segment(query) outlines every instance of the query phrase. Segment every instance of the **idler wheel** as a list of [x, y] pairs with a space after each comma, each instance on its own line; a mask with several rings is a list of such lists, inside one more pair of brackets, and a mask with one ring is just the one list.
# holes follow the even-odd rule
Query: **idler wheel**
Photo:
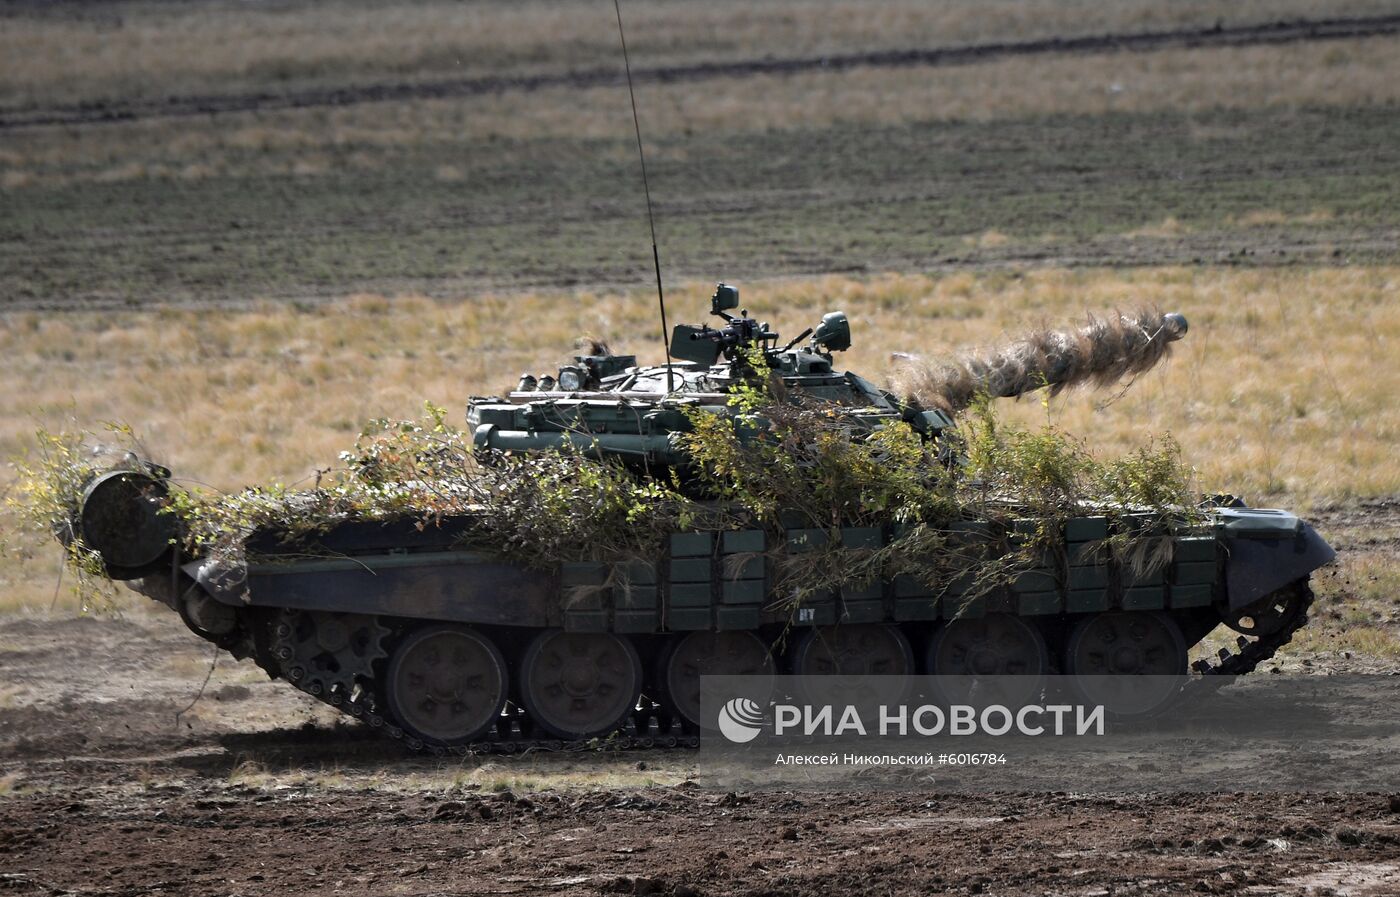
[[1123, 719], [1148, 717], [1165, 708], [1179, 691], [1187, 673], [1187, 645], [1179, 627], [1170, 616], [1160, 612], [1134, 611], [1114, 611], [1095, 615], [1082, 620], [1072, 631], [1066, 645], [1066, 667], [1075, 696], [1088, 705], [1103, 705], [1108, 714]]
[[606, 735], [619, 728], [635, 707], [641, 690], [642, 673], [640, 659], [630, 640], [608, 633], [571, 633], [553, 629], [540, 633], [527, 648], [521, 663], [521, 697], [530, 718], [556, 737], [574, 740]]
[[938, 629], [929, 644], [926, 655], [926, 668], [939, 697], [948, 703], [999, 704], [1015, 707], [1033, 702], [1043, 689], [1049, 668], [1049, 655], [1045, 640], [1039, 628], [1021, 617], [1004, 613], [991, 613], [979, 618], [961, 618], [948, 621]]
[[[735, 676], [760, 677], [759, 690], [771, 691], [771, 681], [774, 674], [773, 660], [765, 643], [754, 633], [746, 631], [730, 631], [720, 632], [696, 631], [687, 635], [677, 643], [667, 660], [664, 672], [664, 682], [669, 708], [681, 716], [691, 726], [701, 726], [701, 676]], [[768, 696], [765, 692], [761, 697], [765, 702]]]
[[395, 650], [388, 668], [387, 700], [390, 713], [406, 731], [432, 745], [459, 745], [482, 737], [499, 718], [508, 693], [508, 674], [503, 656], [488, 638], [469, 628], [450, 625], [433, 625], [413, 631]]
[[1250, 605], [1228, 612], [1223, 621], [1228, 627], [1243, 635], [1258, 638], [1270, 637], [1291, 627], [1304, 606], [1304, 599], [1300, 590], [1290, 585], [1271, 593]]

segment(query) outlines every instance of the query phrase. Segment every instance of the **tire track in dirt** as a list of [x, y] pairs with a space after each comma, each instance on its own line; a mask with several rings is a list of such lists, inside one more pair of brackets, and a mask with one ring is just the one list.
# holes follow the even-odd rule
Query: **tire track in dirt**
[[[634, 79], [646, 83], [672, 83], [816, 71], [837, 72], [860, 68], [891, 68], [960, 66], [1008, 57], [1154, 51], [1172, 48], [1231, 47], [1349, 39], [1400, 34], [1400, 13], [1380, 16], [1268, 22], [1245, 25], [1052, 38], [932, 48], [913, 48], [848, 54], [780, 59], [767, 58], [634, 69]], [[94, 124], [267, 110], [349, 106], [363, 103], [451, 98], [560, 87], [580, 89], [624, 84], [622, 69], [602, 68], [518, 76], [492, 76], [420, 82], [392, 82], [296, 91], [172, 96], [161, 99], [120, 103], [97, 102], [0, 110], [0, 130], [53, 125]]]

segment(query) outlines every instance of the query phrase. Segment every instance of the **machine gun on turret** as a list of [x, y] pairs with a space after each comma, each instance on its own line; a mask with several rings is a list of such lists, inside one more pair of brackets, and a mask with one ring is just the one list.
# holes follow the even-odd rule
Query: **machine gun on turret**
[[766, 354], [774, 350], [779, 334], [769, 328], [768, 324], [748, 317], [747, 309], [741, 309], [738, 317], [729, 311], [739, 306], [738, 288], [720, 282], [711, 298], [711, 313], [725, 321], [724, 326], [715, 329], [705, 324], [699, 326], [680, 324], [673, 329], [671, 339], [671, 354], [675, 358], [708, 366], [715, 364], [721, 356], [732, 362], [741, 359], [750, 346], [758, 346]]
[[832, 312], [825, 315], [816, 329], [808, 328], [781, 348], [776, 347], [780, 336], [765, 323], [748, 317], [747, 309], [741, 309], [738, 317], [728, 311], [739, 306], [738, 288], [720, 282], [711, 298], [711, 313], [725, 321], [725, 326], [718, 328], [680, 324], [673, 329], [670, 350], [673, 357], [707, 366], [714, 365], [721, 356], [732, 362], [744, 360], [746, 348], [756, 346], [770, 358], [789, 351], [811, 334], [812, 338], [811, 350], [829, 358], [831, 352], [849, 349], [851, 342], [849, 321], [843, 312]]

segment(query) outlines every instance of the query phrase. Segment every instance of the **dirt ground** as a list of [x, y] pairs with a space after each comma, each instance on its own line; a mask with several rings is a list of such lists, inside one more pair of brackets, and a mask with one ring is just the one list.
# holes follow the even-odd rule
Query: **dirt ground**
[[[707, 784], [707, 771], [684, 751], [432, 760], [417, 757], [265, 677], [251, 665], [220, 659], [194, 707], [211, 657], [171, 614], [134, 603], [117, 618], [11, 617], [0, 625], [0, 888], [18, 894], [128, 894], [247, 895], [328, 892], [351, 894], [714, 894], [925, 893], [1094, 895], [1203, 893], [1381, 895], [1400, 892], [1400, 794], [1205, 794], [752, 792], [728, 794]], [[1374, 502], [1322, 510], [1317, 517], [1346, 560], [1395, 552], [1395, 503]], [[1383, 672], [1385, 661], [1348, 652], [1310, 650], [1285, 656], [1284, 666], [1330, 672]], [[1314, 627], [1328, 629], [1331, 609], [1351, 601], [1345, 580], [1324, 590]]]

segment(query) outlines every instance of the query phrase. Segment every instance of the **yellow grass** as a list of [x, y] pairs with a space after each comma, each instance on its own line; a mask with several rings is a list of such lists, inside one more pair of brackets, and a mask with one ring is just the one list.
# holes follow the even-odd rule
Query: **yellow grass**
[[690, 757], [683, 754], [648, 758], [641, 770], [636, 758], [610, 753], [586, 753], [542, 754], [513, 758], [508, 762], [477, 758], [454, 760], [410, 759], [396, 763], [392, 769], [333, 765], [314, 770], [303, 767], [276, 768], [250, 759], [238, 763], [228, 772], [227, 785], [269, 790], [312, 787], [329, 790], [363, 790], [367, 788], [393, 792], [435, 792], [455, 798], [470, 794], [493, 795], [508, 791], [520, 795], [544, 791], [577, 792], [591, 790], [662, 786], [671, 787], [700, 777], [699, 769]]
[[[1110, 452], [1125, 449], [1151, 432], [1174, 432], [1211, 485], [1295, 496], [1336, 497], [1389, 493], [1400, 487], [1400, 472], [1388, 460], [1400, 417], [1390, 398], [1400, 390], [1400, 368], [1390, 361], [1389, 343], [1400, 337], [1400, 270], [1381, 268], [1299, 270], [1160, 269], [802, 278], [741, 285], [746, 305], [792, 332], [837, 306], [849, 312], [856, 327], [856, 348], [841, 359], [852, 368], [879, 374], [894, 351], [928, 354], [1010, 338], [1029, 326], [1076, 324], [1084, 313], [1151, 303], [1186, 313], [1193, 326], [1171, 362], [1104, 407], [1104, 395], [1069, 395], [1051, 404], [1052, 419]], [[566, 359], [579, 332], [603, 335], [619, 350], [659, 356], [653, 297], [640, 290], [624, 295], [546, 293], [487, 296], [459, 303], [361, 294], [309, 310], [269, 304], [244, 312], [162, 311], [9, 315], [0, 338], [0, 449], [16, 451], [33, 425], [126, 420], [177, 470], [225, 488], [268, 479], [297, 480], [330, 463], [369, 416], [416, 414], [425, 399], [459, 410], [470, 394], [508, 389], [522, 370], [544, 371]], [[672, 316], [698, 320], [706, 307], [707, 284], [690, 284], [671, 292]], [[1009, 406], [1012, 414], [1040, 416], [1038, 402]]]
[[1354, 594], [1357, 599], [1356, 616], [1345, 622], [1361, 624], [1388, 622], [1400, 615], [1400, 571], [1389, 557], [1382, 554], [1348, 552], [1340, 564], [1336, 575], [1327, 579], [1319, 590], [1322, 594], [1338, 594], [1344, 591]]
[[[1069, 395], [1050, 404], [1050, 417], [1107, 452], [1123, 451], [1153, 432], [1173, 431], [1212, 487], [1325, 499], [1400, 491], [1400, 471], [1392, 461], [1400, 414], [1389, 397], [1400, 393], [1400, 366], [1390, 362], [1390, 344], [1400, 338], [1400, 269], [1358, 269], [1207, 270], [1159, 269], [800, 278], [742, 285], [746, 306], [792, 332], [832, 308], [844, 308], [853, 318], [858, 344], [842, 361], [864, 372], [885, 372], [892, 351], [930, 354], [1007, 339], [1029, 326], [1075, 325], [1083, 314], [1150, 303], [1186, 313], [1192, 328], [1171, 361], [1110, 404], [1103, 395]], [[0, 335], [0, 450], [16, 452], [33, 426], [120, 419], [134, 426], [154, 453], [183, 473], [225, 489], [253, 481], [303, 479], [334, 460], [369, 416], [414, 416], [425, 398], [459, 411], [469, 394], [507, 389], [522, 370], [543, 372], [569, 357], [575, 333], [605, 336], [617, 350], [659, 356], [652, 296], [638, 290], [629, 295], [561, 294], [492, 295], [460, 302], [361, 294], [309, 310], [269, 304], [252, 310], [10, 314]], [[707, 284], [690, 284], [671, 292], [672, 316], [698, 320], [706, 307]], [[1043, 416], [1038, 402], [1011, 404], [1013, 414]]]
[[1400, 654], [1400, 639], [1394, 627], [1384, 627], [1357, 625], [1341, 627], [1310, 621], [1278, 655], [1280, 661], [1289, 672], [1300, 671], [1295, 659], [1307, 658], [1313, 661], [1313, 666], [1325, 669], [1329, 666], [1345, 664], [1348, 670], [1367, 669], [1360, 662], [1369, 661], [1382, 664], [1389, 670]]

